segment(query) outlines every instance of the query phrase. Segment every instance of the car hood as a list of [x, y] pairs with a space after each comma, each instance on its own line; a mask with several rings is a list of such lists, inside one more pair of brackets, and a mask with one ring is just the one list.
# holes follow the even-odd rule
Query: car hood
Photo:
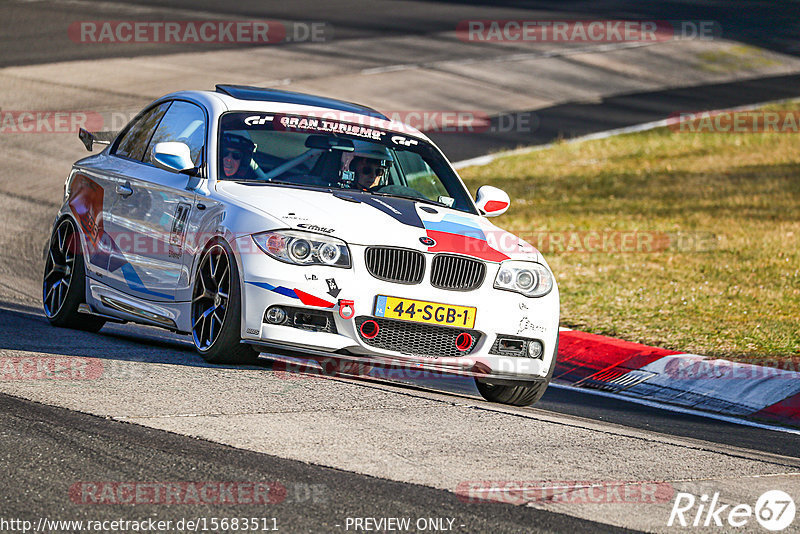
[[271, 216], [283, 222], [286, 227], [337, 237], [351, 244], [392, 246], [428, 252], [461, 254], [496, 262], [511, 258], [539, 261], [541, 257], [534, 247], [518, 237], [495, 226], [484, 217], [407, 199], [377, 195], [356, 191], [331, 191], [235, 182], [221, 182], [216, 185], [218, 191]]

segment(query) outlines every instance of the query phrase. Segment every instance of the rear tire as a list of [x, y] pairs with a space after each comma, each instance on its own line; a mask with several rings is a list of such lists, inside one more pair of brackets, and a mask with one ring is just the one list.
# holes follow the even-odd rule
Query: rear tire
[[475, 379], [476, 385], [483, 398], [488, 401], [517, 406], [529, 406], [539, 401], [544, 394], [553, 376], [557, 358], [558, 350], [558, 335], [550, 367], [544, 381], [528, 386], [515, 385], [515, 386], [492, 384], [487, 382], [483, 382], [477, 378]]
[[259, 353], [249, 345], [241, 343], [241, 297], [240, 280], [234, 256], [225, 241], [218, 240], [209, 245], [201, 257], [195, 279], [191, 309], [192, 335], [196, 349], [207, 363], [222, 364], [236, 364], [253, 363], [257, 361]]
[[78, 313], [78, 307], [85, 301], [86, 283], [85, 265], [78, 231], [71, 219], [65, 218], [56, 225], [47, 248], [43, 284], [43, 309], [48, 320], [53, 326], [76, 329], [91, 332], [98, 332], [107, 321], [99, 317]]

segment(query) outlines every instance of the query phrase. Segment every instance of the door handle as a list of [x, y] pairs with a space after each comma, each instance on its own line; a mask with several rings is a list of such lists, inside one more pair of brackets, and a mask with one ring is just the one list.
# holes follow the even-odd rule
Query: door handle
[[126, 182], [125, 184], [118, 184], [115, 189], [117, 194], [121, 196], [126, 197], [130, 196], [133, 192], [133, 191], [129, 183]]

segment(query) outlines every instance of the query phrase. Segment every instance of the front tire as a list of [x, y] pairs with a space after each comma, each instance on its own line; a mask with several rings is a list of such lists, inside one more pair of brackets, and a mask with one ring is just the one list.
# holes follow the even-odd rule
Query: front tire
[[200, 260], [193, 292], [191, 317], [192, 321], [192, 335], [196, 349], [207, 362], [217, 364], [229, 364], [252, 363], [257, 360], [258, 353], [249, 345], [241, 343], [241, 297], [240, 280], [234, 255], [224, 241], [214, 241], [204, 252]]
[[103, 318], [78, 313], [78, 307], [85, 301], [86, 283], [85, 265], [80, 242], [80, 236], [75, 225], [68, 217], [57, 224], [51, 236], [47, 251], [43, 281], [43, 309], [48, 320], [53, 326], [69, 328], [92, 332], [98, 332], [106, 322]]
[[557, 336], [552, 360], [547, 374], [545, 380], [530, 386], [525, 386], [517, 385], [513, 386], [494, 384], [483, 382], [477, 378], [475, 380], [477, 388], [484, 399], [488, 401], [517, 406], [529, 406], [539, 401], [544, 394], [553, 376], [557, 358], [558, 350], [558, 338]]

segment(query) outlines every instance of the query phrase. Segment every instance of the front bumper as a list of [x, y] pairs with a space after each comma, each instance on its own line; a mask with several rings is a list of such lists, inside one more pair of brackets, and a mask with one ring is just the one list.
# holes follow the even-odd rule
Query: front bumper
[[[471, 291], [451, 291], [432, 287], [427, 275], [420, 284], [399, 284], [376, 279], [369, 273], [363, 260], [365, 246], [350, 245], [354, 267], [345, 269], [322, 266], [296, 266], [277, 261], [253, 248], [249, 236], [240, 238], [239, 249], [253, 251], [239, 254], [243, 301], [242, 340], [269, 351], [290, 356], [312, 355], [318, 357], [330, 356], [340, 359], [389, 366], [406, 366], [436, 372], [493, 379], [497, 382], [530, 383], [546, 379], [554, 357], [558, 333], [559, 297], [557, 286], [545, 297], [529, 298], [513, 292], [494, 289], [493, 284], [499, 265], [488, 262], [486, 277], [481, 287]], [[386, 295], [459, 306], [473, 306], [477, 308], [474, 327], [469, 329], [479, 337], [467, 353], [445, 355], [393, 350], [371, 343], [358, 332], [358, 323], [373, 317], [376, 295]], [[274, 305], [329, 313], [335, 327], [319, 331], [266, 323], [264, 319], [266, 309]], [[508, 356], [490, 353], [498, 335], [539, 340], [545, 348], [540, 358]], [[344, 319], [338, 310], [341, 300], [353, 301], [354, 314]], [[409, 336], [420, 335], [414, 331], [418, 323], [409, 323]], [[434, 327], [458, 332], [448, 327]], [[429, 266], [431, 255], [426, 254]]]

